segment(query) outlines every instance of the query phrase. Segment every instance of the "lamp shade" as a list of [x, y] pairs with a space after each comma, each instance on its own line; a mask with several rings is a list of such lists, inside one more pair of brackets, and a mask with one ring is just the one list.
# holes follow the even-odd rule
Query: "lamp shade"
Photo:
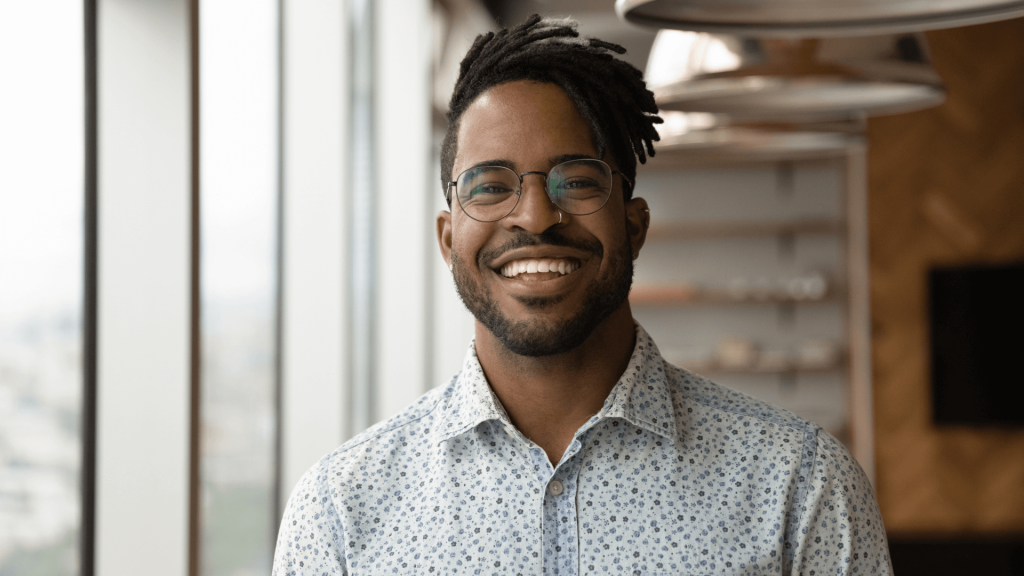
[[616, 0], [616, 10], [620, 17], [630, 22], [651, 27], [766, 37], [814, 37], [857, 36], [918, 31], [976, 24], [1024, 16], [1024, 0]]
[[660, 113], [665, 122], [657, 127], [661, 139], [655, 145], [656, 155], [649, 160], [652, 168], [727, 163], [767, 162], [807, 160], [841, 156], [863, 141], [863, 124], [857, 121], [805, 124], [771, 123], [743, 123], [722, 115], [669, 111]]
[[907, 112], [937, 105], [943, 101], [945, 94], [942, 81], [930, 66], [924, 37], [919, 34], [888, 35], [854, 38], [806, 39], [760, 39], [663, 29], [657, 34], [648, 62], [646, 76], [660, 109], [725, 114], [741, 119], [798, 122], [831, 120]]

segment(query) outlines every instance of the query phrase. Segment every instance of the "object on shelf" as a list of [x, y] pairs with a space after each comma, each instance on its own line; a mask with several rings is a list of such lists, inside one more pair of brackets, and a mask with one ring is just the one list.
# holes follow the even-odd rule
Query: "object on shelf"
[[733, 300], [740, 301], [752, 300], [760, 302], [775, 301], [811, 301], [820, 300], [826, 297], [829, 291], [829, 285], [825, 276], [819, 272], [813, 272], [803, 275], [790, 277], [774, 278], [759, 276], [751, 278], [747, 277], [736, 277], [726, 283], [724, 288], [710, 287], [705, 290], [709, 294], [720, 293]]
[[673, 286], [633, 286], [630, 296], [631, 303], [639, 305], [705, 305], [753, 303], [808, 303], [824, 301], [832, 291], [825, 275], [817, 271], [799, 276], [778, 278], [763, 276], [733, 278], [724, 284], [706, 286], [690, 283], [683, 283]]
[[977, 24], [1024, 16], [1024, 0], [947, 0], [943, 1], [889, 0], [882, 2], [875, 0], [617, 0], [614, 6], [620, 19], [642, 26], [771, 37], [832, 37], [920, 31]]
[[838, 344], [832, 340], [824, 339], [812, 339], [801, 342], [796, 349], [796, 354], [798, 365], [807, 369], [821, 369], [837, 365], [841, 359], [842, 353]]
[[785, 281], [785, 290], [787, 295], [795, 300], [818, 300], [824, 298], [828, 292], [828, 283], [825, 277], [820, 273], [812, 273], [805, 276], [800, 276], [791, 278]]
[[664, 356], [671, 362], [685, 369], [701, 374], [724, 373], [763, 374], [808, 373], [830, 372], [843, 368], [843, 351], [840, 343], [827, 339], [809, 339], [790, 349], [774, 346], [761, 346], [750, 338], [730, 336], [722, 339], [713, 351], [706, 348], [694, 347], [682, 349], [666, 349]]
[[758, 356], [758, 350], [756, 344], [751, 340], [747, 338], [735, 337], [728, 337], [722, 339], [719, 343], [716, 352], [717, 364], [726, 369], [733, 370], [740, 370], [752, 368]]
[[927, 47], [923, 35], [908, 34], [836, 39], [767, 39], [661, 29], [652, 47], [645, 75], [660, 109], [728, 116], [734, 122], [819, 122], [902, 113], [936, 106], [946, 98], [941, 79], [929, 64]]

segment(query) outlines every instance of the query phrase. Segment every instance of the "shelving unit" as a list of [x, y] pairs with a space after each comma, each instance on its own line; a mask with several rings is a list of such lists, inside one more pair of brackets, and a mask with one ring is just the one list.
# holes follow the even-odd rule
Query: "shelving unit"
[[[715, 361], [714, 353], [700, 362], [680, 362], [683, 367], [815, 419], [845, 442], [871, 477], [874, 469], [871, 405], [870, 316], [867, 278], [866, 211], [863, 145], [854, 137], [840, 153], [806, 159], [784, 158], [771, 163], [699, 165], [685, 157], [675, 166], [671, 154], [659, 156], [654, 170], [640, 174], [636, 195], [649, 199], [652, 221], [630, 297], [635, 317], [650, 331], [670, 362], [672, 347], [713, 350], [724, 337], [740, 337], [765, 350], [792, 349], [800, 342], [815, 339], [831, 341], [842, 351], [836, 361], [813, 366], [787, 365], [760, 366], [754, 361], [743, 367]], [[786, 278], [814, 272], [828, 277], [827, 290], [817, 298], [794, 298], [779, 292], [737, 295], [728, 286], [737, 279]]]

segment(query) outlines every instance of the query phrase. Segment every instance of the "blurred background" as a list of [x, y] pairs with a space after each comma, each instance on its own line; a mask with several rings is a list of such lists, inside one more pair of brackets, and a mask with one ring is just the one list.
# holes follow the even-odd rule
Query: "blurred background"
[[1024, 413], [1020, 402], [1024, 269], [1024, 1], [962, 0], [941, 3], [798, 0], [149, 0], [1, 0], [0, 25], [0, 576], [152, 574], [242, 576], [269, 573], [281, 510], [300, 474], [341, 443], [450, 379], [460, 368], [474, 329], [437, 252], [433, 219], [444, 206], [438, 163], [448, 99], [462, 58], [477, 34], [517, 24], [533, 13], [577, 18], [581, 33], [623, 45], [626, 60], [645, 72], [665, 119], [656, 156], [639, 170], [636, 194], [650, 201], [653, 223], [630, 296], [635, 315], [671, 361], [814, 421], [846, 443], [873, 480], [898, 574], [1024, 574]]

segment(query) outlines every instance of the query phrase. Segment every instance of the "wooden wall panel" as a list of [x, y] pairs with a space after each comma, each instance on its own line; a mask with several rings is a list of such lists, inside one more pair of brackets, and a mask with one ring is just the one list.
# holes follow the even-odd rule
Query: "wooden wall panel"
[[877, 494], [890, 535], [1024, 532], [1024, 430], [953, 427], [936, 428], [931, 421], [930, 366], [927, 309], [927, 271], [932, 265], [1024, 260], [1024, 19], [928, 33], [934, 65], [947, 84], [948, 102], [930, 110], [869, 121], [869, 206], [877, 480]]

